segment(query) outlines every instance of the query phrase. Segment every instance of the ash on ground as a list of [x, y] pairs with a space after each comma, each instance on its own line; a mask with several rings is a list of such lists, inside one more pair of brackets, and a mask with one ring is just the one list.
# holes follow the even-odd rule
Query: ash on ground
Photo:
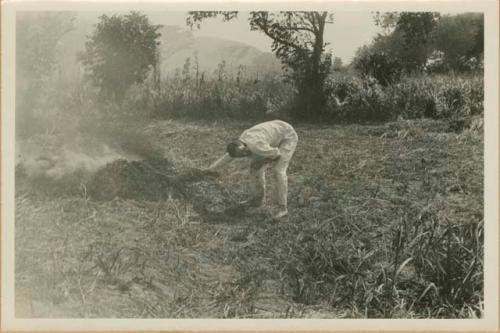
[[237, 203], [242, 200], [237, 195], [226, 188], [209, 172], [193, 168], [176, 169], [169, 160], [161, 158], [136, 161], [117, 160], [108, 164], [98, 171], [87, 185], [88, 193], [93, 200], [104, 201], [111, 200], [117, 197], [127, 199], [158, 201], [164, 200], [170, 197], [180, 198], [192, 204], [195, 211], [207, 221], [220, 220], [225, 220], [229, 217], [233, 218], [245, 213], [245, 207]]
[[225, 187], [213, 173], [195, 168], [176, 168], [170, 160], [163, 158], [150, 158], [143, 160], [130, 161], [123, 159], [118, 159], [108, 163], [93, 173], [73, 173], [57, 179], [42, 175], [35, 177], [29, 177], [20, 164], [16, 169], [16, 190], [38, 196], [42, 198], [84, 195], [93, 201], [109, 201], [117, 198], [140, 201], [162, 201], [171, 198], [176, 198], [189, 202], [204, 221], [213, 222], [228, 222], [243, 217], [247, 214], [247, 207], [239, 203], [245, 198]]

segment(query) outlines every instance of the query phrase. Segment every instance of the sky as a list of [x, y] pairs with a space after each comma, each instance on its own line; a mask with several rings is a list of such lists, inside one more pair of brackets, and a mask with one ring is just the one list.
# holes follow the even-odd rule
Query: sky
[[[333, 50], [333, 55], [341, 58], [343, 63], [348, 64], [359, 47], [369, 43], [381, 29], [374, 24], [372, 13], [368, 11], [360, 11], [358, 12], [340, 12], [335, 14], [334, 19], [334, 24], [327, 25], [324, 36], [325, 42], [330, 43], [327, 47]], [[219, 19], [210, 19], [203, 22], [201, 26], [200, 30], [193, 32], [197, 36], [210, 36], [242, 42], [256, 47], [263, 51], [270, 52], [271, 40], [261, 32], [257, 31], [250, 31], [248, 21], [248, 12], [240, 12], [238, 19], [228, 22], [223, 22]], [[183, 28], [188, 29], [185, 22], [186, 12], [147, 12], [148, 15], [153, 23], [168, 25], [177, 25]]]

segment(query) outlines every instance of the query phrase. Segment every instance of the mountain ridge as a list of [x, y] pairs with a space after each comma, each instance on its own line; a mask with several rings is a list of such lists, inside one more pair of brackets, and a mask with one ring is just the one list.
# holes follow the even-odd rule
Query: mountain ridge
[[162, 40], [163, 44], [160, 49], [161, 63], [162, 74], [168, 75], [177, 71], [182, 71], [186, 65], [186, 61], [189, 61], [189, 66], [198, 66], [198, 71], [210, 74], [216, 72], [224, 67], [224, 71], [231, 73], [240, 70], [252, 75], [260, 73], [281, 74], [281, 65], [278, 59], [270, 52], [265, 52], [260, 50], [254, 46], [241, 42], [210, 36], [194, 36], [190, 33], [188, 37], [185, 31], [178, 36], [168, 34]]

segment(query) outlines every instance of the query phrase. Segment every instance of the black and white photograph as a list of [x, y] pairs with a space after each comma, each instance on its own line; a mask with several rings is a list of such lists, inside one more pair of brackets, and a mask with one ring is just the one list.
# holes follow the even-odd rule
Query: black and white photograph
[[244, 330], [237, 320], [270, 319], [294, 330], [293, 318], [335, 329], [329, 320], [407, 319], [417, 323], [430, 319], [453, 319], [456, 327], [494, 329], [498, 322], [498, 138], [498, 30], [498, 1], [471, 2], [431, 2], [407, 8], [374, 2], [265, 6], [226, 3], [218, 6], [128, 2], [48, 4], [6, 3], [2, 15], [2, 290], [2, 313], [19, 324], [28, 319], [36, 329], [38, 319], [93, 320], [88, 327], [83, 320], [80, 329], [99, 328], [97, 319], [175, 319], [184, 324], [193, 319], [216, 319]]

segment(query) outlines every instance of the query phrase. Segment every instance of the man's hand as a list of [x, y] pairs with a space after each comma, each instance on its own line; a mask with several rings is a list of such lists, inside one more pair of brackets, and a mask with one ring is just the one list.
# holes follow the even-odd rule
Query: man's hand
[[271, 161], [269, 162], [274, 162], [280, 159], [281, 155], [279, 155], [273, 158], [268, 159]]

